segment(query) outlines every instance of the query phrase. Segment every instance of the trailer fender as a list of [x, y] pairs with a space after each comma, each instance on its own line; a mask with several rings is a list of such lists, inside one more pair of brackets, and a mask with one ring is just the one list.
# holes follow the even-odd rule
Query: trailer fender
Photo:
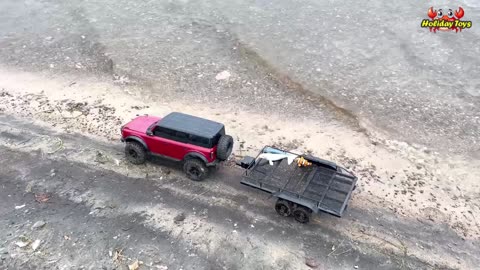
[[292, 196], [287, 195], [282, 193], [273, 193], [272, 195], [275, 197], [291, 202], [297, 205], [300, 205], [308, 208], [314, 212], [314, 213], [318, 213], [318, 208], [315, 203], [310, 203]]

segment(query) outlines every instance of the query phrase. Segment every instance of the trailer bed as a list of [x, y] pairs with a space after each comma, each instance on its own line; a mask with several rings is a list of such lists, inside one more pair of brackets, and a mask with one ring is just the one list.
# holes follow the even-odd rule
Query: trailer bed
[[[340, 167], [336, 167], [335, 163], [312, 162], [312, 166], [302, 167], [298, 167], [296, 163], [288, 164], [287, 159], [282, 159], [270, 165], [267, 159], [257, 158], [256, 162], [251, 167], [247, 169], [241, 183], [248, 186], [253, 187], [272, 194], [277, 197], [305, 206], [311, 209], [315, 212], [321, 211], [329, 213], [336, 216], [341, 217], [348, 203], [352, 192], [355, 187], [357, 178], [352, 174]], [[311, 158], [318, 161], [321, 159]]]

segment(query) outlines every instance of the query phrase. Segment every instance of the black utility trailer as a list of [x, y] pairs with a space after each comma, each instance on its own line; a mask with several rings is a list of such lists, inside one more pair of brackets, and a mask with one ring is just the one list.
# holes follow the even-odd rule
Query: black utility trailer
[[[324, 160], [308, 155], [300, 155], [272, 147], [266, 146], [262, 150], [255, 158], [248, 156], [236, 164], [246, 169], [241, 182], [243, 184], [269, 193], [278, 198], [275, 207], [277, 213], [283, 216], [288, 216], [293, 215], [298, 222], [305, 223], [309, 222], [310, 218], [312, 212], [318, 213], [320, 211], [326, 212], [336, 216], [341, 217], [349, 202], [352, 192], [356, 186], [357, 177], [345, 169], [332, 162]], [[308, 166], [298, 166], [297, 162], [292, 160], [302, 157], [311, 164]], [[275, 160], [283, 155], [291, 157]]]

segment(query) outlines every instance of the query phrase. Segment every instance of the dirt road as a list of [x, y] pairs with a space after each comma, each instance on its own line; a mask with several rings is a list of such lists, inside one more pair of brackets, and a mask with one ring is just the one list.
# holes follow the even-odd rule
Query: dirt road
[[[306, 0], [298, 2], [193, 1], [9, 1], [0, 2], [0, 226], [0, 269], [123, 269], [139, 260], [140, 269], [302, 269], [318, 264], [317, 269], [476, 269], [480, 263], [480, 185], [478, 81], [478, 29], [474, 27], [461, 33], [432, 33], [418, 27], [429, 6], [381, 2], [357, 3]], [[319, 215], [305, 227], [275, 214], [271, 198], [239, 185], [240, 169], [225, 165], [206, 182], [193, 184], [173, 165], [157, 161], [136, 168], [125, 161], [118, 128], [138, 114], [164, 115], [172, 111], [186, 112], [225, 123], [227, 132], [235, 138], [235, 158], [254, 153], [265, 145], [274, 145], [296, 152], [306, 152], [341, 164], [359, 176], [358, 187], [343, 219]], [[462, 0], [466, 21], [478, 19], [478, 3]], [[373, 18], [380, 23], [362, 24], [361, 17]], [[434, 1], [436, 9], [447, 2]]]
[[[3, 115], [0, 118], [0, 143], [1, 178], [0, 200], [3, 230], [0, 234], [1, 267], [11, 269], [122, 269], [138, 260], [142, 263], [141, 269], [309, 269], [306, 263], [326, 269], [469, 269], [478, 264], [479, 241], [461, 238], [446, 225], [423, 219], [399, 218], [392, 212], [382, 208], [362, 209], [356, 193], [346, 216], [340, 219], [325, 214], [316, 217], [312, 223], [305, 226], [277, 215], [273, 209], [273, 200], [267, 196], [239, 185], [240, 169], [223, 166], [205, 182], [197, 183], [186, 179], [176, 165], [156, 160], [144, 166], [131, 166], [123, 159], [122, 144], [94, 139], [77, 134], [67, 134], [58, 129]], [[41, 228], [32, 228], [38, 221], [46, 223]], [[32, 247], [37, 239], [41, 245], [34, 251]]]

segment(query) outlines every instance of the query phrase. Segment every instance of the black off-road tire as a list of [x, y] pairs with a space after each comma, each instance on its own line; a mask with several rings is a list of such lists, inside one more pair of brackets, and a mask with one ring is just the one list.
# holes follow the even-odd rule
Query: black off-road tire
[[228, 158], [232, 152], [233, 148], [233, 144], [234, 142], [232, 137], [228, 135], [222, 135], [219, 140], [218, 142], [217, 149], [217, 158], [222, 161], [224, 161], [228, 159]]
[[137, 142], [132, 141], [134, 142], [127, 142], [125, 148], [125, 152], [127, 160], [133, 164], [139, 165], [145, 163], [147, 156], [147, 152], [144, 146]]
[[275, 205], [275, 209], [277, 213], [281, 216], [287, 217], [291, 215], [293, 211], [293, 204], [285, 200], [279, 199], [278, 199]]
[[184, 164], [183, 169], [187, 176], [189, 178], [194, 181], [201, 181], [205, 179], [205, 178], [208, 174], [208, 169], [203, 161], [202, 161], [198, 159], [187, 159]]
[[307, 223], [310, 221], [311, 217], [312, 210], [302, 206], [298, 206], [293, 212], [293, 215], [296, 221], [302, 223]]

